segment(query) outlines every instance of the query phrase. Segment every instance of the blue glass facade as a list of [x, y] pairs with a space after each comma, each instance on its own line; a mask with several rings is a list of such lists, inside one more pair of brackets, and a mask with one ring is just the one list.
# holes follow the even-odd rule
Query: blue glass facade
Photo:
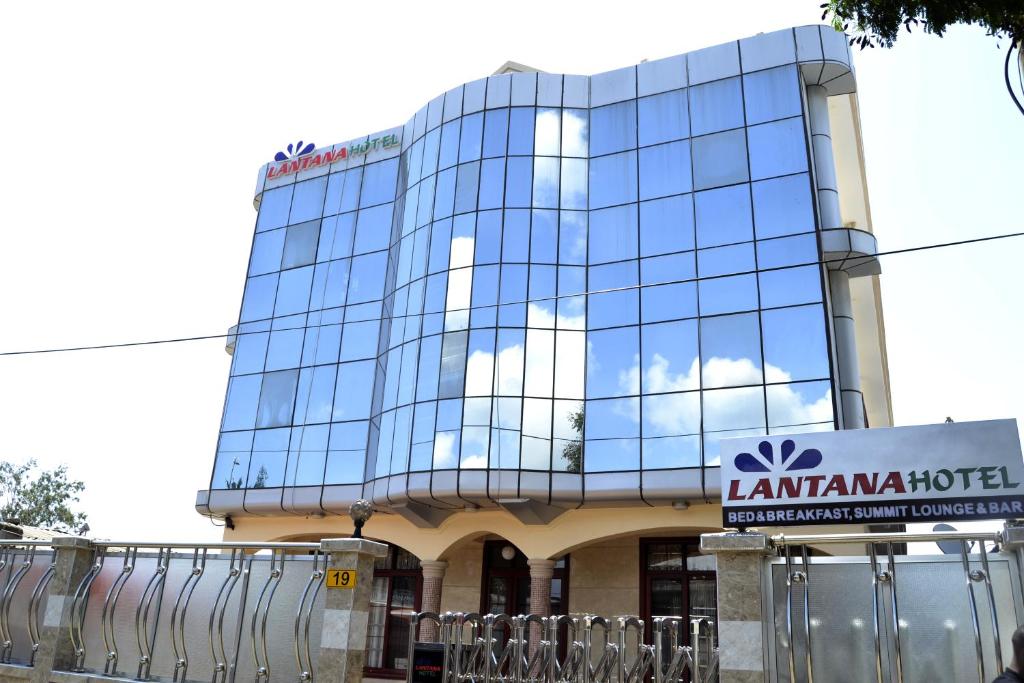
[[365, 495], [388, 502], [418, 500], [435, 506], [516, 497], [562, 502], [642, 498], [646, 495], [704, 496], [705, 468], [717, 465], [719, 439], [732, 436], [834, 429], [837, 425], [825, 285], [821, 255], [802, 69], [795, 57], [778, 65], [743, 69], [737, 44], [735, 74], [715, 60], [676, 57], [590, 77], [527, 73], [489, 77], [454, 89], [431, 102], [399, 132], [401, 149], [376, 151], [319, 169], [264, 182], [210, 490], [273, 489], [277, 501], [302, 488], [323, 506]]

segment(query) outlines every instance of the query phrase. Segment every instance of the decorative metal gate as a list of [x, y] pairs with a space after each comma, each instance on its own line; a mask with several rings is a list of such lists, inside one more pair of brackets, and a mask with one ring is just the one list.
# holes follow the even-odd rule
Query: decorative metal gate
[[[764, 566], [766, 590], [765, 605], [769, 680], [799, 683], [822, 681], [833, 683], [900, 683], [948, 681], [989, 683], [1011, 660], [1010, 635], [1023, 620], [1020, 554], [999, 551], [999, 534], [956, 533], [777, 536], [771, 540], [782, 556], [767, 559]], [[940, 542], [946, 555], [903, 554], [897, 543]], [[861, 556], [838, 556], [844, 549], [838, 544], [854, 544], [854, 552], [867, 552]], [[807, 551], [812, 546], [837, 555], [820, 557]]]
[[[408, 683], [636, 683], [649, 680], [659, 683], [710, 683], [717, 681], [718, 655], [712, 619], [705, 617], [689, 620], [679, 617], [655, 617], [652, 621], [652, 643], [644, 643], [645, 623], [636, 616], [607, 618], [595, 615], [568, 615], [554, 616], [463, 613], [423, 613], [413, 615], [409, 649], [411, 657], [407, 678]], [[416, 641], [419, 623], [432, 620], [437, 626], [438, 643], [425, 643]]]

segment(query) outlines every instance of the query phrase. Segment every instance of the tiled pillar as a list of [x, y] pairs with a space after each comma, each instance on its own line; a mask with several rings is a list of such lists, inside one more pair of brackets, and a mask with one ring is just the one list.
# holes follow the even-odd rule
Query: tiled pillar
[[52, 540], [52, 548], [55, 555], [55, 569], [46, 594], [43, 599], [44, 611], [39, 645], [30, 679], [34, 683], [49, 683], [52, 670], [71, 671], [74, 667], [76, 658], [70, 635], [71, 611], [74, 595], [82, 580], [91, 568], [94, 561], [94, 550], [89, 540], [79, 537], [58, 537]]
[[328, 579], [332, 569], [355, 570], [356, 580], [354, 588], [331, 588], [328, 583], [324, 590], [326, 594], [320, 652], [317, 664], [317, 679], [337, 683], [355, 683], [362, 680], [366, 656], [366, 642], [370, 600], [373, 578], [374, 560], [387, 554], [387, 545], [362, 539], [348, 538], [321, 541], [321, 548], [329, 557], [327, 567]]
[[[423, 585], [420, 612], [428, 612], [439, 613], [440, 609], [443, 580], [448, 563], [444, 561], [421, 561]], [[421, 623], [419, 637], [419, 641], [430, 642], [436, 641], [438, 634], [437, 626], [431, 619]]]
[[[529, 559], [528, 564], [531, 578], [530, 589], [529, 610], [531, 614], [545, 617], [550, 616], [551, 585], [555, 561], [548, 559]], [[530, 624], [530, 641], [529, 650], [531, 657], [537, 648], [542, 636], [542, 631], [539, 624]]]
[[768, 679], [765, 669], [766, 652], [764, 618], [762, 611], [763, 577], [762, 566], [764, 557], [771, 552], [770, 540], [766, 535], [759, 533], [717, 533], [701, 535], [701, 552], [717, 555], [718, 633], [720, 657], [720, 683], [765, 683]]

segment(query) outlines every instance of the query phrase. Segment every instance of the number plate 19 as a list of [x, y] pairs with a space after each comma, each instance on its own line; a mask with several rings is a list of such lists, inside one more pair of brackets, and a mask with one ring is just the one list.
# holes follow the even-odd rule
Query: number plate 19
[[326, 574], [325, 581], [327, 588], [342, 588], [346, 589], [355, 588], [357, 581], [357, 574], [356, 570], [340, 569], [328, 569]]

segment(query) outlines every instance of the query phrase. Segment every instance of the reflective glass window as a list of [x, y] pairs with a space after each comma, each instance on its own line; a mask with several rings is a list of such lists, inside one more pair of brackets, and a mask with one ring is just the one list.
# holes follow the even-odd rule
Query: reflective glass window
[[[457, 168], [450, 168], [438, 173], [436, 177], [436, 187], [434, 191], [433, 213], [431, 214], [429, 201], [420, 202], [417, 217], [417, 224], [424, 224], [432, 218], [439, 219], [451, 216], [454, 210], [456, 179]], [[421, 194], [428, 197], [430, 193], [429, 185], [434, 179], [424, 180], [421, 189]]]
[[263, 371], [269, 336], [269, 333], [263, 332], [257, 333], [252, 332], [245, 334], [241, 334], [236, 337], [235, 348], [232, 360], [232, 375], [240, 375]]
[[484, 158], [495, 157], [504, 157], [506, 152], [506, 141], [508, 130], [509, 109], [504, 108], [485, 111], [485, 117], [483, 147], [483, 154]]
[[512, 157], [507, 160], [505, 194], [505, 207], [531, 207], [532, 195], [532, 178], [533, 162], [532, 158], [520, 158]]
[[328, 441], [329, 425], [318, 425], [306, 427], [296, 427], [292, 429], [292, 433], [288, 456], [287, 471], [285, 481], [285, 486], [319, 486], [323, 481]]
[[243, 487], [252, 445], [253, 437], [253, 431], [231, 433], [221, 433], [219, 440], [215, 465], [211, 483], [211, 489], [239, 489]]
[[510, 116], [508, 144], [508, 155], [532, 155], [534, 148], [534, 123], [535, 115], [533, 107], [512, 107]]
[[369, 416], [376, 362], [371, 360], [339, 364], [332, 415], [332, 421], [345, 421], [359, 419], [367, 419]]
[[534, 162], [533, 187], [533, 206], [539, 208], [559, 208], [559, 180], [560, 168], [559, 159], [548, 157], [535, 157]]
[[449, 268], [454, 269], [472, 265], [475, 251], [475, 225], [476, 214], [457, 216], [453, 223], [453, 227]]
[[682, 195], [640, 203], [639, 217], [640, 243], [640, 256], [646, 256], [694, 249], [694, 225], [693, 204], [692, 195]]
[[505, 159], [500, 157], [495, 159], [485, 159], [482, 163], [480, 175], [479, 196], [479, 206], [480, 210], [499, 208], [503, 205], [505, 180]]
[[689, 192], [692, 188], [689, 141], [680, 141], [641, 149], [639, 153], [639, 198], [643, 200]]
[[332, 424], [330, 428], [329, 447], [324, 481], [326, 485], [337, 484], [361, 483], [363, 479], [368, 428], [368, 423], [364, 421], [339, 424]]
[[559, 251], [558, 260], [560, 264], [582, 265], [586, 264], [587, 250], [587, 213], [580, 211], [561, 211], [560, 215], [559, 236]]
[[329, 216], [334, 215], [340, 212], [340, 206], [345, 180], [346, 172], [342, 171], [328, 175], [328, 181], [323, 212], [325, 216]]
[[753, 240], [753, 231], [750, 192], [749, 187], [744, 184], [695, 193], [696, 240], [699, 248], [709, 247]]
[[283, 485], [290, 433], [290, 429], [259, 430], [254, 434], [253, 453], [250, 460], [248, 476], [246, 484], [247, 488], [255, 489], [279, 487]]
[[592, 159], [589, 166], [589, 187], [590, 207], [594, 209], [637, 201], [637, 159], [635, 151]]
[[[637, 323], [639, 315], [639, 292], [635, 287], [638, 283], [638, 262], [634, 260], [601, 266], [593, 266], [588, 269], [588, 289], [592, 292], [602, 292], [588, 295], [587, 314], [587, 324], [589, 329]], [[602, 291], [616, 288], [626, 288], [616, 291]]]
[[459, 151], [459, 163], [477, 160], [481, 157], [483, 121], [483, 113], [476, 113], [463, 117]]
[[259, 399], [262, 376], [257, 374], [231, 378], [229, 383], [222, 424], [222, 429], [226, 431], [233, 430], [250, 429], [254, 427]]
[[807, 266], [760, 273], [759, 278], [761, 293], [761, 307], [766, 308], [816, 302], [822, 300], [821, 275], [818, 266]]
[[561, 110], [554, 108], [538, 108], [536, 116], [534, 154], [539, 155], [555, 156], [559, 155], [560, 139], [560, 126]]
[[409, 471], [422, 471], [430, 469], [432, 457], [436, 410], [436, 403], [432, 402], [420, 403], [415, 406], [412, 435], [412, 440]]
[[537, 397], [550, 397], [552, 393], [554, 353], [554, 332], [550, 330], [527, 329], [524, 390], [525, 395]]
[[287, 185], [282, 187], [264, 191], [261, 196], [256, 229], [258, 232], [285, 226], [287, 224], [292, 198], [294, 185]]
[[676, 395], [645, 397], [644, 402], [645, 419], [644, 423], [645, 437], [643, 441], [643, 470], [698, 467], [701, 462], [700, 435], [672, 436], [657, 436], [649, 438], [646, 435], [649, 428], [655, 433], [656, 429], [655, 425], [649, 425], [646, 411], [653, 410], [659, 415], [670, 414], [677, 414], [676, 411], [686, 411], [697, 398], [696, 395]]
[[492, 393], [494, 366], [495, 329], [477, 329], [470, 332], [466, 365], [465, 396], [488, 396]]
[[[642, 333], [643, 358], [642, 377], [642, 393], [659, 393], [695, 390], [700, 388], [700, 370], [698, 348], [698, 332], [696, 319], [644, 326]], [[682, 434], [694, 433], [698, 430], [676, 432]]]
[[691, 131], [694, 136], [742, 127], [744, 123], [743, 94], [739, 77], [735, 77], [694, 86], [689, 89], [690, 97], [690, 111]]
[[696, 269], [693, 252], [687, 252], [642, 259], [640, 263], [641, 283], [646, 285], [673, 282], [684, 280], [691, 280], [696, 277]]
[[338, 212], [343, 213], [356, 210], [359, 205], [359, 195], [362, 184], [363, 174], [364, 167], [360, 166], [346, 171], [345, 181]]
[[381, 203], [393, 201], [395, 197], [399, 158], [394, 158], [368, 165], [364, 167], [359, 206], [366, 207]]
[[468, 333], [464, 331], [445, 333], [442, 342], [439, 388], [439, 398], [450, 398], [461, 396], [464, 390], [466, 355], [468, 340]]
[[[703, 396], [703, 423], [705, 432], [745, 431], [750, 430], [763, 430], [765, 426], [764, 390], [761, 386], [704, 391]], [[719, 434], [718, 439], [742, 434]], [[709, 453], [705, 453], [706, 464], [713, 464], [706, 459]]]
[[590, 231], [588, 263], [596, 264], [636, 258], [638, 246], [637, 206], [633, 205], [626, 205], [590, 212]]
[[313, 271], [312, 266], [281, 272], [274, 308], [274, 316], [282, 316], [302, 312], [308, 310]]
[[752, 243], [741, 244], [697, 251], [698, 273], [703, 278], [755, 270], [755, 262], [754, 247]]
[[475, 268], [472, 284], [471, 313], [470, 327], [492, 327], [496, 326], [499, 273], [499, 265], [481, 266]]
[[638, 99], [638, 134], [640, 147], [685, 138], [689, 136], [689, 119], [686, 90], [677, 90]]
[[830, 374], [823, 309], [820, 305], [812, 305], [764, 311], [762, 317], [766, 381], [771, 382], [827, 378]]
[[271, 371], [298, 367], [300, 363], [304, 333], [304, 329], [274, 330], [270, 336], [266, 361], [266, 371]]
[[640, 394], [639, 361], [639, 336], [637, 327], [621, 328], [589, 332], [587, 337], [588, 351], [586, 390], [587, 398], [598, 398], [608, 396], [618, 396]]
[[571, 398], [580, 399], [584, 398], [584, 389], [586, 349], [585, 332], [559, 330], [556, 336], [556, 347], [554, 389], [554, 397], [559, 398]]
[[748, 128], [748, 142], [750, 150], [750, 173], [753, 180], [808, 171], [806, 142], [803, 117], [797, 117], [759, 125]]
[[[331, 421], [333, 397], [335, 392], [336, 367], [332, 365], [325, 365], [312, 368], [306, 368], [301, 371], [298, 394], [295, 411], [295, 423], [315, 424]], [[326, 435], [323, 448], [326, 450]]]
[[698, 313], [697, 300], [697, 284], [693, 282], [688, 282], [644, 287], [641, 293], [642, 322], [646, 323], [683, 318], [695, 317]]
[[275, 295], [279, 277], [277, 273], [249, 278], [246, 284], [240, 318], [242, 322], [267, 318], [271, 317], [273, 313]]
[[758, 303], [757, 276], [753, 274], [718, 277], [711, 279], [703, 279], [698, 282], [698, 292], [701, 315], [712, 315], [757, 309]]
[[321, 223], [321, 230], [317, 250], [317, 261], [325, 261], [350, 256], [352, 248], [355, 226], [355, 212], [323, 219]]
[[581, 109], [563, 109], [562, 114], [561, 151], [562, 157], [586, 157], [588, 153], [588, 111]]
[[500, 261], [501, 243], [501, 229], [502, 211], [482, 211], [477, 214], [474, 263], [479, 264], [496, 263]]
[[547, 399], [524, 399], [523, 404], [522, 429], [522, 444], [521, 469], [546, 470], [550, 468], [551, 452], [552, 400]]
[[428, 263], [428, 273], [435, 273], [447, 269], [450, 259], [450, 251], [452, 223], [451, 218], [433, 222], [431, 229], [430, 249]]
[[562, 209], [586, 209], [588, 205], [587, 197], [588, 173], [588, 163], [586, 159], [562, 159], [561, 164], [561, 185], [560, 192]]
[[439, 128], [435, 128], [426, 134], [423, 139], [424, 143], [423, 159], [420, 177], [425, 178], [436, 172], [438, 165], [438, 160], [440, 144], [440, 136], [441, 132]]
[[250, 276], [260, 275], [280, 270], [286, 230], [278, 229], [269, 232], [257, 233], [254, 238], [252, 252], [248, 271]]
[[759, 239], [814, 231], [815, 225], [810, 182], [808, 174], [801, 174], [752, 183], [754, 217], [756, 234]]
[[377, 355], [378, 337], [380, 330], [380, 321], [375, 320], [356, 322], [349, 322], [345, 324], [340, 347], [340, 358], [342, 362], [375, 357]]
[[640, 458], [639, 423], [640, 402], [638, 398], [628, 398], [599, 401], [587, 401], [585, 409], [585, 426], [584, 471], [591, 472], [639, 470]]
[[513, 209], [504, 211], [504, 222], [502, 246], [502, 262], [524, 263], [528, 261], [530, 225], [530, 211]]
[[499, 293], [500, 302], [498, 324], [502, 326], [526, 326], [526, 306], [523, 302], [527, 299], [528, 269], [527, 265], [501, 265], [501, 283]]
[[327, 184], [327, 175], [296, 183], [290, 213], [289, 224], [300, 223], [321, 217], [324, 206], [325, 195]]
[[746, 136], [743, 129], [739, 129], [692, 139], [691, 151], [693, 162], [693, 187], [698, 190], [733, 184], [747, 181], [749, 177], [747, 162]]
[[700, 319], [700, 339], [702, 371], [701, 381], [704, 388], [759, 384], [763, 382], [760, 330], [757, 313], [741, 314]]
[[794, 64], [744, 75], [744, 92], [747, 124], [751, 125], [783, 118], [800, 115], [802, 111], [800, 88], [800, 78]]
[[388, 203], [359, 211], [356, 223], [356, 232], [353, 253], [360, 254], [387, 248], [390, 242], [392, 227], [393, 204]]
[[532, 263], [552, 264], [557, 262], [558, 227], [558, 215], [556, 211], [540, 210], [534, 210], [532, 218], [529, 261]]
[[625, 102], [592, 109], [590, 120], [590, 156], [594, 157], [610, 153], [618, 152], [636, 147], [637, 139], [636, 101], [631, 100]]
[[417, 400], [424, 400], [435, 399], [437, 395], [441, 353], [441, 334], [423, 338], [420, 345], [420, 353], [417, 380]]
[[458, 166], [454, 212], [457, 214], [475, 210], [477, 205], [479, 185], [480, 162], [473, 162]]
[[256, 422], [256, 427], [275, 427], [289, 425], [291, 422], [298, 377], [298, 370], [286, 370], [264, 374]]
[[456, 119], [443, 124], [441, 131], [438, 166], [439, 170], [454, 166], [458, 161], [460, 126], [461, 119]]
[[550, 328], [554, 327], [556, 303], [556, 268], [552, 266], [545, 266], [535, 265], [530, 267], [529, 284], [529, 313], [528, 326], [533, 327], [541, 327]]
[[352, 258], [347, 303], [354, 304], [382, 298], [384, 280], [386, 272], [387, 252], [376, 252], [376, 253], [359, 256]]
[[769, 428], [799, 426], [796, 432], [815, 431], [809, 425], [827, 423], [826, 428], [831, 429], [834, 416], [831, 386], [829, 381], [790, 383], [766, 386], [767, 414]]

